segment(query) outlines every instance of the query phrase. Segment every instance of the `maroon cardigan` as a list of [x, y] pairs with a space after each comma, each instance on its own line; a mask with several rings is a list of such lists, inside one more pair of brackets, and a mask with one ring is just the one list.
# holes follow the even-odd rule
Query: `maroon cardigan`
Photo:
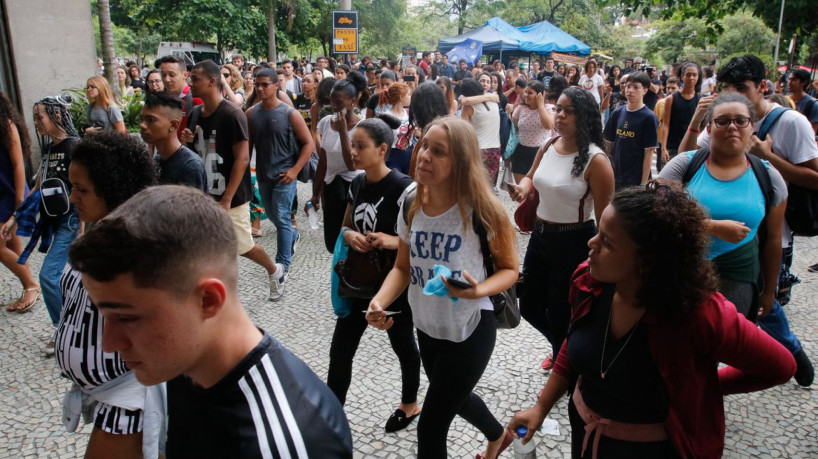
[[[643, 323], [648, 326], [648, 338], [651, 354], [658, 366], [669, 397], [669, 412], [666, 429], [678, 452], [686, 458], [721, 458], [723, 453], [725, 429], [723, 395], [761, 390], [787, 382], [797, 370], [792, 353], [736, 311], [735, 306], [718, 293], [706, 295], [701, 305], [680, 320], [663, 320], [650, 312], [644, 316]], [[572, 313], [569, 337], [575, 321], [588, 313], [594, 301], [602, 292], [603, 284], [590, 276], [586, 260], [574, 273], [569, 297]], [[563, 344], [554, 366], [554, 372], [573, 382], [578, 377], [571, 368], [567, 352], [567, 345]], [[719, 361], [729, 365], [719, 370]]]

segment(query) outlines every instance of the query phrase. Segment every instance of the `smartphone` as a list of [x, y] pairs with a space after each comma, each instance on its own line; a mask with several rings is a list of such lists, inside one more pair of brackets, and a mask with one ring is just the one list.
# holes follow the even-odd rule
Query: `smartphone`
[[460, 289], [469, 289], [474, 287], [473, 285], [463, 280], [457, 279], [456, 279], [449, 277], [451, 278], [447, 278], [447, 282], [453, 286]]
[[[399, 314], [402, 312], [400, 311], [382, 311], [388, 316]], [[362, 310], [363, 314], [367, 314], [371, 311], [366, 310]], [[371, 312], [375, 312], [377, 311], [373, 311]]]

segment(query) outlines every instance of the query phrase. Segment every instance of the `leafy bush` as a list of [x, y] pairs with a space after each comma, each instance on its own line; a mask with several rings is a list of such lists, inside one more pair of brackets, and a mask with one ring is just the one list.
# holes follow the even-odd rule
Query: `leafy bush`
[[[124, 96], [123, 103], [120, 107], [125, 125], [128, 132], [133, 133], [139, 132], [139, 125], [141, 122], [141, 111], [144, 100], [144, 92], [138, 92], [131, 96]], [[78, 129], [89, 124], [88, 122], [87, 111], [89, 102], [84, 88], [69, 88], [62, 91], [71, 95], [72, 103], [69, 109], [74, 124]]]

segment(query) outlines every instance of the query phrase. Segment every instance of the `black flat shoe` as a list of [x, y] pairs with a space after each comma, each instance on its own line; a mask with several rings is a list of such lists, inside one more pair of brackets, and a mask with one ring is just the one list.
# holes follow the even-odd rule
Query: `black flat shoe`
[[385, 426], [385, 431], [388, 433], [396, 432], [405, 428], [416, 418], [420, 415], [420, 412], [408, 417], [403, 410], [397, 409], [390, 417], [387, 422]]

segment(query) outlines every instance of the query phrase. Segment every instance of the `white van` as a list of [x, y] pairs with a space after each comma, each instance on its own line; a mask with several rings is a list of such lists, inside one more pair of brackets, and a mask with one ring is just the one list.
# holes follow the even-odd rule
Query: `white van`
[[162, 41], [159, 45], [157, 53], [157, 59], [167, 55], [172, 55], [184, 59], [186, 63], [192, 65], [209, 59], [220, 65], [222, 61], [221, 57], [214, 44], [210, 43], [193, 41], [191, 42], [166, 42]]

